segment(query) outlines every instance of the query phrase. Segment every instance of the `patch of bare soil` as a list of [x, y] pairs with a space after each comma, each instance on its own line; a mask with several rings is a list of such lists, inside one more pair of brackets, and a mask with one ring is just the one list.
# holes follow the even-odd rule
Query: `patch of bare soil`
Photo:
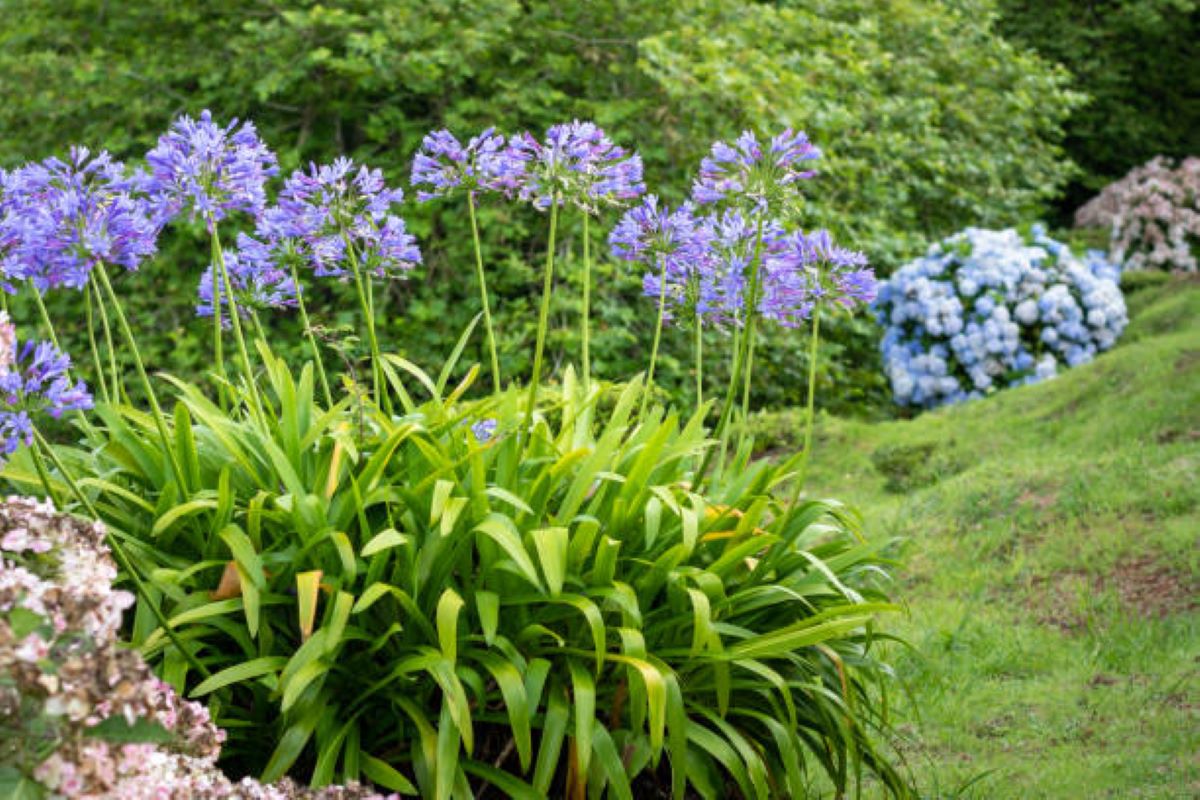
[[1200, 608], [1200, 581], [1151, 557], [1147, 556], [1121, 562], [1108, 574], [1096, 575], [1077, 570], [1065, 570], [1036, 582], [1027, 604], [1039, 622], [1059, 628], [1066, 633], [1076, 633], [1086, 625], [1085, 611], [1089, 598], [1111, 592], [1115, 594], [1122, 608], [1130, 614], [1143, 619], [1160, 619]]

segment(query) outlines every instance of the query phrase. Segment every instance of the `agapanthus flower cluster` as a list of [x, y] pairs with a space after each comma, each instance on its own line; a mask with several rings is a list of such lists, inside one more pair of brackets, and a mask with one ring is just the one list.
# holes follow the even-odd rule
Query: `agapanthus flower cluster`
[[[269, 786], [249, 778], [232, 782], [215, 766], [224, 737], [201, 704], [182, 700], [172, 688], [158, 679], [136, 651], [118, 642], [123, 613], [135, 602], [132, 594], [112, 588], [118, 572], [109, 555], [101, 524], [55, 513], [51, 505], [12, 496], [0, 506], [0, 675], [0, 717], [16, 735], [4, 752], [17, 763], [7, 762], [52, 796], [126, 800], [254, 799], [382, 800], [381, 796], [358, 785], [307, 789], [288, 780]], [[104, 725], [123, 722], [156, 725], [165, 737], [161, 743], [124, 743], [118, 735], [107, 735]]]
[[0, 458], [5, 458], [21, 447], [31, 445], [34, 440], [34, 424], [38, 415], [44, 414], [57, 418], [69, 411], [92, 408], [92, 399], [83, 381], [72, 382], [69, 375], [70, 359], [49, 342], [29, 341], [18, 347], [14, 328], [6, 313], [0, 312]]
[[123, 165], [104, 151], [94, 156], [84, 147], [71, 148], [66, 161], [53, 157], [0, 176], [0, 268], [7, 281], [32, 281], [40, 292], [59, 287], [82, 288], [97, 262], [114, 263], [133, 270], [156, 250], [157, 227], [150, 220], [146, 200], [136, 193]]
[[[248, 316], [252, 310], [267, 309], [284, 309], [294, 307], [298, 304], [297, 288], [290, 271], [282, 265], [280, 253], [253, 237], [243, 233], [238, 236], [236, 249], [224, 251], [225, 264], [240, 315]], [[213, 315], [213, 296], [214, 266], [210, 265], [200, 279], [198, 287], [199, 302], [195, 313], [206, 318]], [[223, 284], [217, 283], [224, 314], [228, 313], [228, 301]], [[227, 323], [227, 317], [223, 315], [223, 322]]]
[[709, 266], [711, 233], [709, 228], [695, 216], [693, 207], [688, 203], [674, 210], [661, 203], [655, 195], [648, 195], [643, 201], [626, 212], [610, 234], [609, 241], [612, 254], [619, 259], [639, 263], [647, 268], [642, 284], [646, 295], [657, 299], [663, 291], [662, 278], [665, 270], [667, 314], [672, 319], [689, 318], [694, 314], [707, 315], [720, 304], [717, 289], [712, 283], [714, 272]]
[[797, 231], [774, 243], [764, 262], [760, 314], [786, 327], [795, 327], [808, 318], [817, 302], [831, 303], [849, 309], [872, 302], [876, 297], [877, 281], [865, 254], [835, 244], [828, 230], [821, 229], [808, 234]]
[[727, 202], [764, 214], [778, 215], [787, 211], [796, 198], [799, 182], [816, 174], [805, 165], [821, 156], [820, 150], [813, 145], [804, 133], [787, 129], [770, 140], [765, 149], [753, 132], [745, 131], [732, 145], [720, 140], [713, 145], [710, 155], [702, 160], [699, 176], [693, 186], [693, 200], [699, 204]]
[[588, 213], [596, 213], [601, 205], [617, 205], [636, 198], [645, 192], [642, 160], [638, 154], [630, 154], [612, 142], [605, 132], [593, 123], [576, 121], [549, 127], [544, 143], [526, 132], [510, 140], [510, 158], [524, 162], [524, 174], [519, 183], [519, 197], [540, 209], [548, 209], [553, 203], [574, 205]]
[[881, 350], [897, 404], [929, 408], [979, 397], [1001, 388], [1033, 383], [1052, 377], [1061, 369], [1090, 361], [1096, 354], [1113, 346], [1127, 323], [1126, 308], [1112, 266], [1093, 254], [1082, 260], [1036, 225], [1026, 236], [1013, 229], [995, 231], [970, 228], [932, 246], [928, 254], [903, 267], [881, 286], [875, 308], [885, 331]]
[[1110, 259], [1128, 269], [1158, 269], [1194, 272], [1200, 269], [1197, 255], [1200, 250], [1200, 158], [1189, 157], [1176, 166], [1168, 159], [1157, 157], [1110, 185], [1076, 212], [1076, 225], [1080, 227], [1101, 227], [1110, 229]]
[[421, 262], [421, 254], [414, 237], [408, 233], [403, 219], [393, 213], [393, 207], [404, 199], [402, 189], [388, 187], [380, 170], [359, 166], [347, 158], [339, 158], [329, 165], [311, 165], [308, 171], [298, 170], [287, 179], [277, 204], [261, 216], [258, 231], [272, 249], [292, 248], [303, 254], [317, 276], [346, 276], [352, 257], [366, 271], [379, 277], [402, 275]]
[[787, 327], [794, 327], [807, 318], [815, 301], [824, 300], [849, 308], [874, 300], [876, 281], [864, 254], [837, 246], [827, 231], [787, 233], [780, 223], [771, 219], [758, 220], [734, 208], [713, 216], [700, 216], [690, 202], [673, 211], [661, 205], [655, 196], [649, 196], [640, 204], [626, 212], [609, 237], [612, 254], [619, 258], [644, 264], [643, 291], [648, 298], [660, 298], [665, 267], [666, 301], [670, 319], [686, 320], [698, 315], [712, 326], [741, 325], [745, 322], [747, 295], [751, 287], [756, 259], [759, 273], [755, 314]]
[[426, 186], [430, 188], [417, 190], [417, 198], [421, 203], [435, 198], [450, 196], [460, 191], [475, 193], [494, 191], [513, 192], [518, 189], [525, 174], [526, 160], [520, 152], [509, 147], [505, 137], [490, 127], [464, 145], [448, 130], [437, 130], [426, 135], [413, 163], [411, 181], [414, 186]]
[[150, 171], [143, 181], [143, 187], [149, 196], [156, 221], [161, 224], [184, 213], [190, 213], [204, 219], [210, 227], [233, 212], [242, 211], [257, 215], [266, 205], [266, 180], [278, 172], [276, 157], [260, 139], [253, 124], [248, 121], [239, 125], [236, 119], [223, 127], [213, 121], [211, 113], [205, 109], [197, 120], [185, 115], [178, 118], [146, 157]]

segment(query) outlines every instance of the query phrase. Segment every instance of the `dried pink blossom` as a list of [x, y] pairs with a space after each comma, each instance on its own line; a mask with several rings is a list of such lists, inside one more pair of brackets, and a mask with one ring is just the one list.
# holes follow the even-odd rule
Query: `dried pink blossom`
[[1199, 267], [1196, 253], [1200, 247], [1200, 158], [1190, 156], [1175, 167], [1167, 158], [1157, 157], [1110, 185], [1076, 212], [1075, 221], [1077, 227], [1106, 227], [1110, 229], [1110, 260], [1123, 265], [1125, 269], [1157, 269], [1195, 272]]

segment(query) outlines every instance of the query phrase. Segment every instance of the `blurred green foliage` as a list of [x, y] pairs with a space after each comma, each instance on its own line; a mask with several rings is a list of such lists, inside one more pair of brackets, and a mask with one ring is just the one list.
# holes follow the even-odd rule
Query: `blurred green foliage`
[[1062, 223], [1067, 225], [1074, 210], [1107, 184], [1158, 154], [1177, 158], [1200, 153], [1200, 9], [1197, 0], [1000, 0], [999, 30], [1008, 40], [1032, 48], [1048, 59], [1063, 64], [1073, 75], [1075, 87], [1091, 96], [1087, 104], [1073, 113], [1066, 125], [1065, 148], [1082, 170], [1065, 189], [1059, 205]]
[[[1037, 212], [1070, 175], [1058, 144], [1064, 119], [1082, 97], [1067, 88], [1067, 73], [996, 35], [993, 0], [795, 0], [771, 4], [726, 0], [650, 4], [631, 0], [476, 0], [228, 0], [116, 3], [99, 0], [30, 0], [7, 9], [0, 25], [0, 165], [12, 166], [83, 142], [137, 160], [176, 114], [210, 108], [218, 118], [252, 118], [287, 170], [343, 152], [380, 168], [395, 182], [406, 180], [408, 161], [426, 130], [442, 125], [465, 134], [487, 127], [536, 130], [570, 117], [591, 118], [645, 157], [648, 186], [674, 201], [686, 196], [695, 167], [712, 140], [750, 127], [769, 132], [789, 124], [806, 130], [825, 152], [803, 223], [827, 226], [844, 241], [866, 250], [882, 273], [923, 249], [923, 242], [970, 224], [1009, 225]], [[387, 347], [425, 363], [445, 352], [477, 308], [463, 209], [434, 204], [405, 212], [428, 257], [423, 268], [389, 290], [381, 333]], [[537, 271], [545, 224], [534, 212], [492, 202], [481, 213], [505, 375], [519, 380], [528, 370]], [[204, 325], [190, 318], [194, 290], [206, 249], [184, 235], [139, 277], [126, 279], [142, 326], [174, 334], [175, 343], [150, 356], [157, 366], [191, 374], [203, 366]], [[653, 324], [638, 276], [621, 264], [598, 267], [593, 351], [599, 375], [629, 374], [642, 367]], [[872, 324], [861, 318], [833, 324], [820, 401], [838, 411], [886, 401]], [[759, 405], [786, 405], [801, 398], [806, 367], [800, 332], [781, 332], [762, 349]], [[577, 353], [578, 292], [556, 292], [550, 353], [559, 366]], [[690, 385], [687, 335], [668, 336], [659, 380], [669, 389], [685, 393]], [[354, 324], [338, 287], [319, 287], [315, 315], [323, 325]], [[577, 281], [581, 244], [578, 220], [566, 220], [563, 280]], [[273, 320], [280, 350], [301, 339], [294, 320]], [[51, 298], [52, 309], [67, 317], [79, 313], [71, 298]], [[722, 366], [713, 360], [712, 387], [720, 386]], [[597, 250], [612, 218], [598, 225]], [[722, 351], [715, 335], [707, 352]]]

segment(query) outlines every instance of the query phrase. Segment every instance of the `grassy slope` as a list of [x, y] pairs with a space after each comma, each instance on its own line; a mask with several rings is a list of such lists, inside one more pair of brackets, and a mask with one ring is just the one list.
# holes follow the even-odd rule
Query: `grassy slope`
[[[907, 539], [897, 594], [912, 610], [891, 626], [920, 652], [898, 656], [899, 672], [912, 694], [897, 703], [902, 730], [912, 738], [902, 747], [926, 796], [1115, 798], [1200, 796], [1200, 616], [1196, 602], [1200, 561], [1200, 283], [1193, 280], [1143, 290], [1129, 297], [1133, 321], [1118, 349], [1053, 381], [904, 421], [876, 424], [827, 419], [822, 423], [812, 481], [816, 490], [858, 504], [874, 531]], [[877, 448], [934, 444], [929, 458], [914, 459], [914, 473], [931, 472], [932, 485], [891, 493], [871, 457]]]

